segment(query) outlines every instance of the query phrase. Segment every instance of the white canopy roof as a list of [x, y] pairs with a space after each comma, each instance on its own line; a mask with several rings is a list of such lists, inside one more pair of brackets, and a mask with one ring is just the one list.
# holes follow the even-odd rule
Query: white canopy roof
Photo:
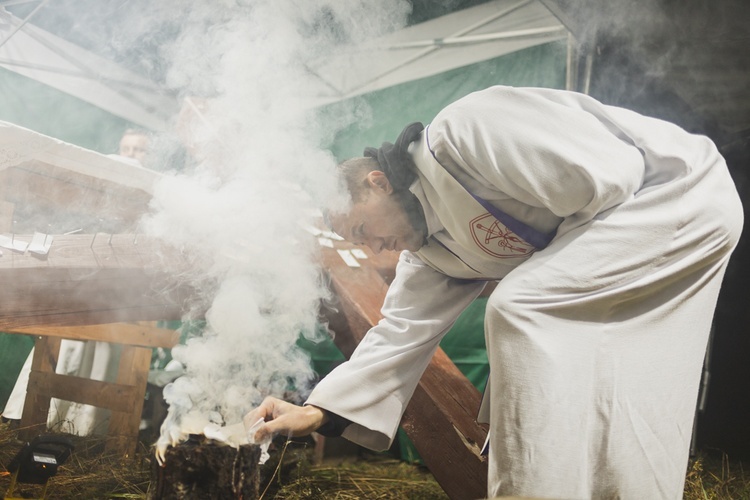
[[311, 65], [311, 70], [320, 78], [320, 87], [315, 90], [322, 102], [331, 102], [374, 91], [494, 58], [537, 45], [566, 38], [567, 31], [554, 15], [538, 0], [494, 0], [486, 3], [459, 11], [396, 31], [336, 58], [325, 59]]
[[[567, 32], [562, 25], [539, 0], [494, 0], [399, 30], [369, 42], [342, 55], [311, 62], [308, 67], [320, 84], [310, 89], [314, 104], [321, 105], [433, 75], [567, 37]], [[157, 84], [121, 66], [22, 20], [4, 10], [2, 6], [29, 0], [0, 1], [0, 66], [67, 93], [138, 125], [155, 130], [164, 130], [168, 119], [176, 113], [178, 105], [175, 98]], [[47, 3], [42, 1], [27, 19]]]
[[121, 66], [22, 20], [0, 8], [0, 67], [40, 82], [87, 102], [138, 125], [155, 130], [164, 129], [168, 118], [176, 111], [177, 102], [155, 83]]

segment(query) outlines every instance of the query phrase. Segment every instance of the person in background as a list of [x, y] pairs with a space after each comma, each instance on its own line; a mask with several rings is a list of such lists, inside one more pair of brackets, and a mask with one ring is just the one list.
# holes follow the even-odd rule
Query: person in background
[[124, 157], [137, 161], [142, 166], [146, 166], [149, 152], [151, 145], [151, 138], [149, 133], [144, 130], [130, 128], [125, 131], [122, 136], [119, 143], [118, 155]]
[[678, 499], [682, 497], [702, 366], [721, 282], [743, 226], [742, 205], [724, 160], [709, 138], [691, 134], [673, 124], [601, 103], [586, 95], [558, 90], [498, 86], [470, 94], [443, 109], [426, 128], [417, 122], [406, 127], [396, 141], [339, 164], [339, 172], [353, 199], [348, 210], [327, 215], [333, 230], [349, 241], [378, 251], [400, 251], [399, 262], [382, 309], [383, 319], [368, 332], [352, 356], [321, 380], [302, 407], [269, 396], [245, 417], [246, 427], [265, 419], [252, 437], [258, 442], [275, 433], [298, 436], [315, 431], [325, 435], [339, 435], [371, 449], [388, 449], [413, 391], [444, 334], [490, 280], [498, 282], [486, 305], [485, 330], [490, 373], [481, 417], [489, 423], [488, 495], [576, 499]]

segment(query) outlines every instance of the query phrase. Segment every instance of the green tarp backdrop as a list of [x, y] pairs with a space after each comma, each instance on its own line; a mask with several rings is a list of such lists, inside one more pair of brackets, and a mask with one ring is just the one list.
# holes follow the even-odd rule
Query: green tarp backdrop
[[0, 119], [73, 144], [105, 154], [116, 153], [121, 135], [130, 126], [128, 122], [95, 106], [36, 81], [0, 67]]

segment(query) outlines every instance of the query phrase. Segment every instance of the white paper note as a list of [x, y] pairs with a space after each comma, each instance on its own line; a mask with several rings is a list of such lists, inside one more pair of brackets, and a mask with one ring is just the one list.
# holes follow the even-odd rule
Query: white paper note
[[0, 247], [13, 250], [20, 252], [25, 252], [28, 246], [28, 242], [24, 242], [17, 237], [13, 236], [0, 235]]
[[331, 239], [327, 238], [320, 237], [319, 236], [318, 241], [321, 246], [332, 248], [334, 247], [333, 241]]
[[351, 249], [351, 253], [358, 259], [367, 259], [368, 257], [367, 255], [362, 249], [358, 248], [353, 248], [355, 249]]
[[37, 232], [35, 232], [31, 242], [28, 246], [28, 251], [37, 254], [41, 255], [45, 255], [48, 253], [52, 243], [53, 236]]
[[337, 250], [339, 254], [346, 264], [350, 267], [361, 267], [359, 263], [349, 250], [344, 250], [341, 249]]

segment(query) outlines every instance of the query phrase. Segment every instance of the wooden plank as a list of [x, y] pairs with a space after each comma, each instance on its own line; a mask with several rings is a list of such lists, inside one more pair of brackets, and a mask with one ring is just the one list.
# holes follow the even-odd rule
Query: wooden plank
[[[402, 427], [413, 442], [425, 463], [450, 498], [455, 499], [483, 498], [486, 494], [487, 464], [479, 452], [487, 434], [486, 428], [475, 421], [481, 399], [479, 392], [461, 373], [440, 348], [433, 358], [418, 385], [401, 422]], [[367, 260], [360, 260], [361, 268], [349, 268], [335, 250], [324, 248], [322, 252], [322, 262], [329, 275], [330, 285], [339, 300], [332, 308], [326, 308], [323, 313], [336, 335], [334, 341], [347, 359], [369, 329], [382, 318], [380, 311], [388, 286], [381, 271]], [[347, 244], [337, 243], [336, 248], [346, 248]]]
[[175, 346], [179, 341], [180, 334], [176, 331], [143, 324], [116, 323], [112, 324], [65, 326], [47, 326], [41, 325], [26, 327], [17, 327], [5, 333], [13, 333], [37, 335], [76, 340], [90, 340], [146, 347], [157, 347], [170, 348]]
[[[486, 495], [486, 457], [481, 455], [481, 449], [487, 436], [487, 428], [475, 422], [481, 402], [481, 395], [463, 375], [444, 352], [440, 350], [433, 358], [432, 365], [425, 373], [420, 383], [422, 390], [416, 391], [405, 412], [401, 426], [414, 443], [422, 457], [438, 457], [440, 468], [451, 472], [455, 469], [461, 469], [467, 465], [462, 462], [468, 458], [470, 467], [477, 467], [480, 471], [473, 480], [477, 481], [474, 492], [472, 498], [479, 498]], [[465, 485], [451, 485], [456, 488], [453, 498], [460, 498]], [[449, 434], [455, 439], [445, 439]], [[428, 459], [422, 459], [430, 466]], [[448, 418], [440, 417], [447, 414]], [[424, 425], [425, 421], [432, 424]]]
[[160, 173], [95, 155], [95, 159], [103, 165], [89, 165], [84, 162], [71, 162], [62, 157], [52, 156], [43, 161], [39, 159], [28, 160], [0, 171], [0, 199], [13, 203], [24, 213], [31, 211], [51, 217], [61, 212], [65, 212], [65, 218], [73, 223], [78, 218], [84, 223], [92, 220], [92, 213], [98, 218], [116, 222], [120, 232], [134, 227], [140, 217], [147, 212], [153, 183], [161, 177]]
[[[56, 235], [48, 254], [44, 256], [7, 250], [0, 259], [0, 319], [0, 331], [37, 325], [74, 325], [115, 323], [142, 320], [159, 320], [180, 319], [182, 312], [189, 307], [202, 307], [195, 302], [200, 299], [189, 286], [176, 283], [173, 277], [185, 271], [190, 265], [187, 258], [155, 241], [139, 235], [107, 234], [94, 234]], [[31, 241], [30, 235], [16, 235], [15, 238]]]
[[[31, 370], [27, 392], [48, 399], [53, 397], [67, 401], [71, 401], [103, 408], [108, 408], [114, 411], [132, 411], [138, 399], [142, 399], [143, 393], [137, 396], [133, 386], [59, 374]], [[47, 416], [45, 412], [44, 420], [46, 424]]]
[[[59, 217], [54, 212], [64, 211], [64, 218], [70, 221], [70, 226], [59, 231], [73, 230], [75, 225], [86, 227], [98, 219], [115, 220], [119, 221], [117, 228], [121, 231], [131, 231], [138, 219], [146, 213], [151, 195], [131, 189], [121, 189], [108, 193], [100, 186], [89, 186], [75, 182], [61, 182], [56, 178], [43, 175], [37, 172], [14, 167], [0, 172], [0, 198], [17, 205], [21, 214], [34, 214], [52, 221]], [[20, 220], [15, 232], [28, 231]], [[32, 229], [43, 230], [40, 226]]]

